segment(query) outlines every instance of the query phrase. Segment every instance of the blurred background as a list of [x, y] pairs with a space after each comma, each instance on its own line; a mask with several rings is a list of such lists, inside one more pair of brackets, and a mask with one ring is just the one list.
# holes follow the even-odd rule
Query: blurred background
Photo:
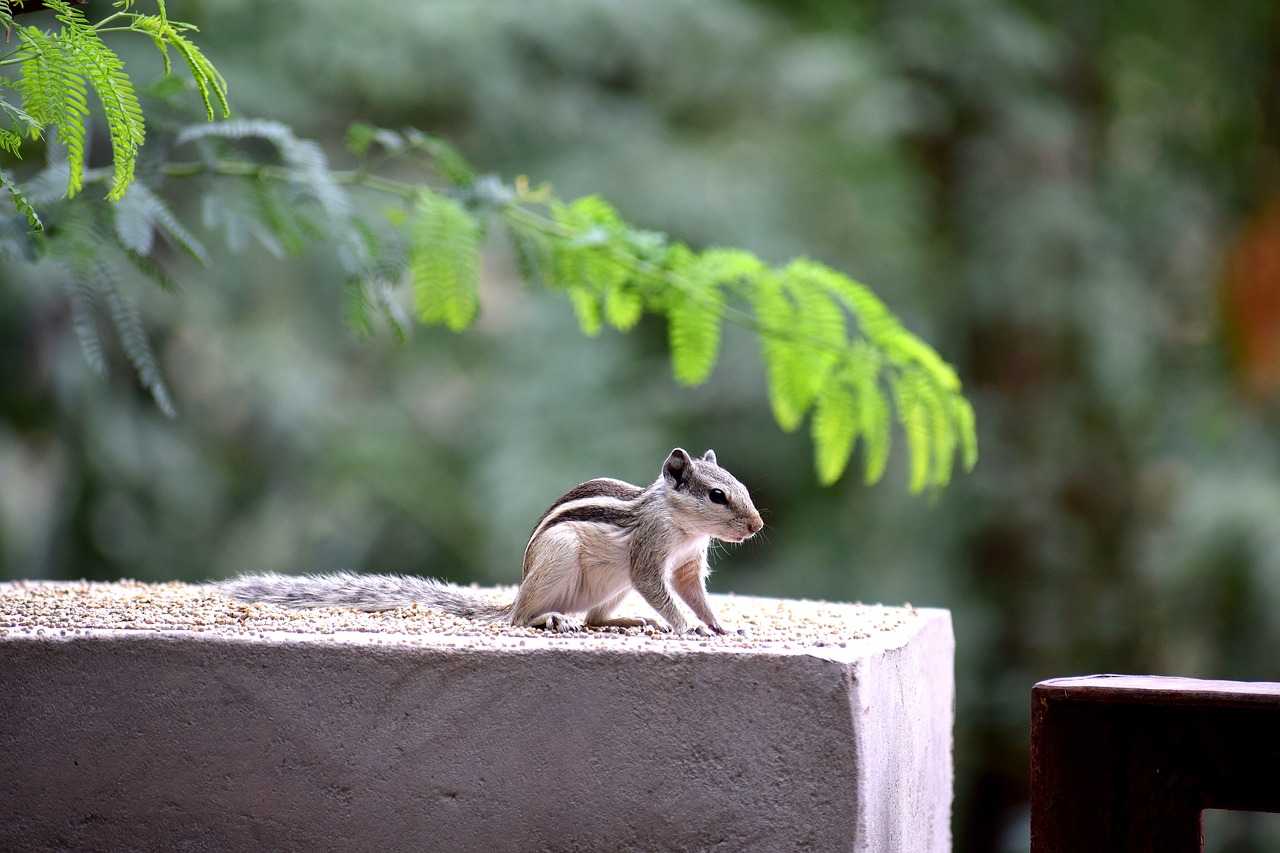
[[[444, 134], [481, 170], [552, 184], [562, 198], [600, 192], [632, 222], [701, 246], [742, 246], [777, 264], [807, 254], [865, 282], [958, 369], [977, 411], [981, 461], [935, 500], [909, 496], [900, 445], [882, 484], [868, 489], [855, 471], [832, 489], [816, 487], [808, 435], [780, 433], [769, 413], [753, 337], [731, 329], [720, 365], [702, 389], [672, 382], [661, 323], [585, 340], [562, 299], [522, 287], [499, 234], [484, 259], [482, 320], [466, 334], [419, 328], [402, 348], [387, 334], [361, 341], [343, 325], [343, 279], [323, 247], [284, 261], [253, 245], [182, 274], [180, 293], [138, 292], [180, 415], [170, 421], [155, 408], [118, 352], [105, 381], [88, 370], [73, 337], [64, 290], [38, 266], [0, 265], [0, 578], [205, 579], [246, 571], [390, 570], [487, 583], [516, 581], [527, 532], [551, 498], [595, 475], [649, 483], [672, 446], [715, 451], [765, 509], [766, 535], [720, 555], [712, 591], [940, 606], [952, 610], [957, 638], [956, 851], [1026, 850], [1030, 687], [1043, 678], [1097, 671], [1280, 681], [1280, 11], [1264, 0], [1045, 3], [1040, 0], [699, 0], [370, 4], [171, 0], [170, 15], [200, 24], [198, 42], [228, 79], [237, 115], [281, 118], [340, 157], [341, 137], [353, 119]], [[1275, 826], [1255, 817], [1213, 816], [1210, 850], [1275, 850]]]

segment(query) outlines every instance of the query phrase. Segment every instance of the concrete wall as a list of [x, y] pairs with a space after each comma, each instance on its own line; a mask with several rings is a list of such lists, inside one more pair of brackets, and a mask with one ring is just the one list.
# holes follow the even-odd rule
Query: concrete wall
[[948, 612], [921, 609], [895, 627], [835, 646], [720, 646], [645, 638], [605, 644], [536, 637], [513, 642], [416, 637], [413, 643], [369, 635], [269, 634], [234, 636], [167, 630], [0, 630], [0, 849], [10, 850], [743, 851], [949, 851], [953, 698], [953, 636]]

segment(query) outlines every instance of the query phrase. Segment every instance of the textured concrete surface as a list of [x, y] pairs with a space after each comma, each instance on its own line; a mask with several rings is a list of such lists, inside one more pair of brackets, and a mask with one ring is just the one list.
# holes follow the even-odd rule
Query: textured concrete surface
[[[23, 588], [0, 584], [0, 850], [729, 851], [949, 851], [954, 644], [949, 614], [942, 610], [824, 605], [829, 637], [809, 642], [703, 642], [644, 636], [578, 637], [379, 633], [215, 632], [166, 628], [60, 627], [57, 614], [34, 617], [12, 604]], [[715, 607], [778, 618], [792, 603], [738, 597]]]

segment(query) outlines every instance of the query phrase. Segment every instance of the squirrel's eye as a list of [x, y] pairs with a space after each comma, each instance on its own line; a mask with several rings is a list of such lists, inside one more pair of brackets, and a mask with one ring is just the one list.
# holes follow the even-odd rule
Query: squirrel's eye
[[728, 503], [726, 494], [720, 489], [713, 489], [707, 494], [712, 503], [724, 505]]

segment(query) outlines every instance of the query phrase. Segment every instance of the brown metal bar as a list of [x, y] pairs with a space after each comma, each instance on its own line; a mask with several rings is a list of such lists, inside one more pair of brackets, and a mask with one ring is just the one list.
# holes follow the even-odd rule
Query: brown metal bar
[[1206, 808], [1280, 812], [1280, 683], [1207, 681], [1149, 676], [1091, 676], [1050, 680], [1037, 684], [1032, 690], [1032, 755], [1031, 828], [1033, 853], [1119, 852], [1193, 853], [1202, 850], [1201, 813]]

